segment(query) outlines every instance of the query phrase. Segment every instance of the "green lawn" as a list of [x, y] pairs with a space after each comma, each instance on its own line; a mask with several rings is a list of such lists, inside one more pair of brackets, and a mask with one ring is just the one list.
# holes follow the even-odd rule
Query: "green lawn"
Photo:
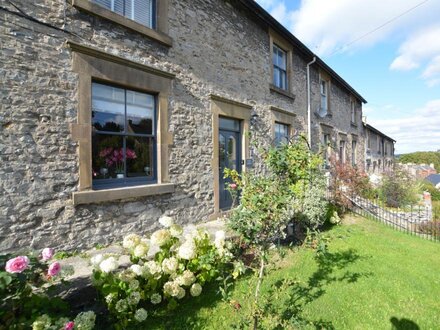
[[[374, 221], [361, 218], [348, 217], [345, 224], [328, 231], [324, 235], [329, 238], [328, 252], [325, 258], [319, 258], [314, 250], [303, 248], [288, 252], [284, 259], [278, 261], [277, 266], [269, 272], [263, 286], [263, 292], [270, 307], [275, 309], [281, 317], [287, 318], [294, 314], [303, 321], [298, 328], [375, 329], [392, 329], [394, 324], [394, 329], [440, 329], [440, 244], [395, 231]], [[184, 304], [165, 318], [151, 319], [151, 327], [157, 329], [231, 329], [249, 307], [254, 284], [254, 276], [247, 276], [237, 282], [231, 298], [243, 306], [238, 310], [216, 296], [212, 290], [195, 299], [185, 300]], [[270, 293], [272, 288], [283, 279], [288, 279], [292, 282], [280, 292]]]

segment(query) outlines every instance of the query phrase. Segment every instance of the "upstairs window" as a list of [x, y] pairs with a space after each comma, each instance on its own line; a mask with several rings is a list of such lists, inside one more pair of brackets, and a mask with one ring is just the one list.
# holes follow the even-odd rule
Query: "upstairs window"
[[356, 163], [357, 149], [356, 151], [357, 147], [357, 141], [353, 140], [352, 143], [352, 166], [356, 166], [357, 162]]
[[149, 28], [154, 29], [156, 24], [155, 19], [156, 6], [155, 5], [155, 0], [91, 0], [91, 2], [95, 3], [122, 16], [137, 22]]
[[328, 83], [327, 81], [322, 79], [320, 82], [320, 91], [321, 99], [320, 114], [322, 115], [326, 115], [328, 112]]
[[273, 84], [280, 89], [287, 90], [288, 86], [287, 85], [287, 52], [286, 52], [276, 45], [274, 43], [273, 48]]
[[329, 168], [330, 164], [330, 148], [331, 138], [330, 134], [325, 133], [324, 135], [323, 133], [323, 150], [324, 166], [325, 168]]
[[356, 115], [355, 102], [353, 99], [351, 102], [351, 122], [352, 124], [356, 124]]
[[92, 86], [92, 170], [94, 188], [105, 188], [111, 186], [116, 187], [143, 184], [156, 181], [156, 126], [155, 122], [156, 114], [155, 96], [149, 94], [94, 82]]
[[280, 123], [275, 123], [275, 145], [278, 146], [282, 144], [287, 144], [289, 141], [289, 125]]

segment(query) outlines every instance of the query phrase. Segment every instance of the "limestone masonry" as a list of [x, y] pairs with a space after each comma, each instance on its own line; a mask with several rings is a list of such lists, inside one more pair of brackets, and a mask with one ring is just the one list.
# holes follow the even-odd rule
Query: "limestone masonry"
[[[274, 141], [278, 127], [289, 127], [289, 137], [307, 132], [307, 90], [306, 67], [313, 59], [313, 53], [284, 30], [251, 0], [182, 0], [156, 1], [155, 28], [149, 28], [88, 0], [56, 1], [11, 0], [17, 8], [4, 1], [0, 6], [1, 62], [0, 163], [0, 251], [6, 252], [50, 246], [64, 249], [89, 248], [97, 244], [109, 244], [131, 232], [149, 232], [158, 227], [157, 220], [163, 214], [171, 215], [180, 224], [193, 223], [216, 218], [222, 214], [222, 203], [226, 203], [222, 194], [223, 181], [219, 165], [225, 147], [231, 156], [230, 143], [222, 146], [222, 117], [236, 119], [239, 124], [236, 146], [241, 163], [232, 156], [229, 161], [236, 161], [242, 171], [260, 169], [260, 162], [248, 135], [260, 145], [268, 146]], [[96, 131], [91, 122], [91, 86], [93, 82], [110, 84], [122, 89], [151, 93], [155, 98], [157, 106], [153, 124], [157, 129], [150, 161], [156, 172], [154, 180], [140, 186], [120, 186], [115, 176], [111, 178], [117, 185], [102, 189], [94, 187], [96, 173], [92, 173], [92, 136]], [[346, 161], [365, 168], [366, 134], [362, 119], [362, 104], [366, 101], [323, 62], [319, 58], [311, 67], [312, 147], [323, 150], [324, 141], [332, 146], [332, 150]], [[274, 86], [273, 45], [284, 49], [287, 59], [287, 89]], [[143, 165], [146, 171], [150, 171], [150, 165]]]

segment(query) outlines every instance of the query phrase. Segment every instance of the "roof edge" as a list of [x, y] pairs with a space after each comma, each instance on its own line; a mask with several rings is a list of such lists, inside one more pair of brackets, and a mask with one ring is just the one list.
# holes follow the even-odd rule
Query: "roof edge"
[[262, 7], [254, 0], [235, 0], [256, 15], [259, 20], [267, 25], [273, 29], [283, 37], [294, 44], [297, 47], [306, 55], [310, 57], [310, 61], [316, 56], [316, 62], [320, 67], [326, 71], [337, 81], [358, 98], [362, 103], [366, 104], [367, 102], [359, 93], [340, 76], [328, 65], [318, 56], [315, 54], [304, 44], [279, 22], [274, 18]]
[[388, 139], [394, 141], [392, 142], [396, 142], [397, 141], [393, 139], [380, 131], [374, 127], [368, 124], [365, 123], [363, 124], [365, 128], [369, 129], [374, 132]]

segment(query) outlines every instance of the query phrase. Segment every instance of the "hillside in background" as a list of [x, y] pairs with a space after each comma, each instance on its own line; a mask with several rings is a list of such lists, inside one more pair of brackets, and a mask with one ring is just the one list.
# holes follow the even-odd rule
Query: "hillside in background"
[[440, 169], [440, 152], [428, 151], [430, 152], [416, 152], [405, 154], [399, 155], [398, 160], [401, 163], [406, 163], [425, 164], [429, 165], [430, 164], [434, 164], [436, 170], [439, 171]]

